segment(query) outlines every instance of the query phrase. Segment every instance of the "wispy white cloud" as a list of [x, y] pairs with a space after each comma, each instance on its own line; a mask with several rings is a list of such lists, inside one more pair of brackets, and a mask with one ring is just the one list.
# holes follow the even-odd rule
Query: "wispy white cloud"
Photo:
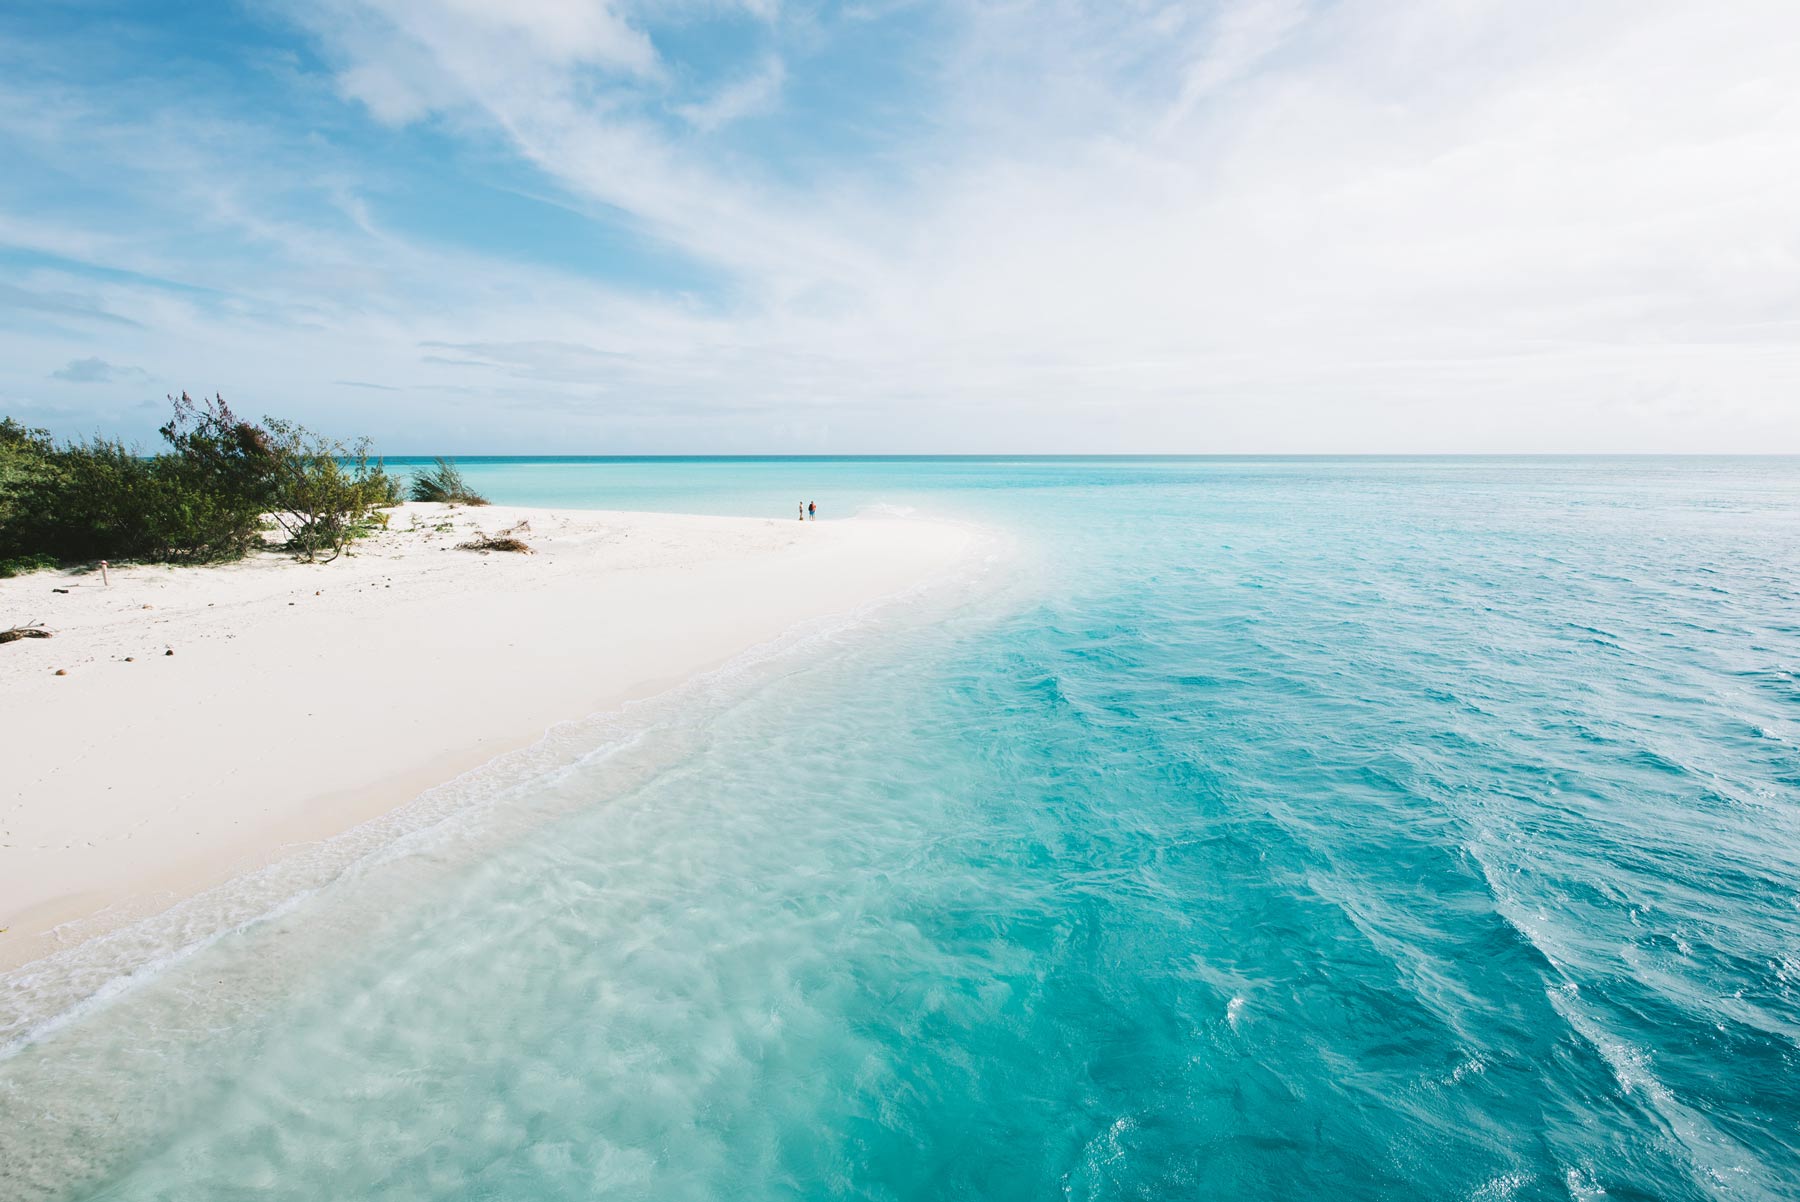
[[[597, 0], [565, 6], [605, 34], [562, 44], [558, 33], [572, 18], [553, 4], [527, 6], [505, 20], [512, 36], [495, 39], [495, 20], [483, 6], [461, 0], [338, 0], [333, 4], [306, 7], [297, 14], [339, 60], [341, 85], [385, 120], [412, 121], [436, 114], [499, 134], [522, 158], [577, 193], [628, 215], [644, 233], [729, 269], [787, 279], [805, 264], [855, 274], [875, 267], [861, 247], [835, 238], [832, 229], [809, 216], [805, 195], [770, 187], [752, 173], [720, 164], [674, 137], [653, 115], [667, 97], [663, 66], [648, 38], [614, 6]], [[668, 106], [690, 125], [709, 132], [768, 103], [779, 93], [784, 73], [780, 60], [766, 57], [751, 74], [699, 99]]]
[[299, 6], [295, 13], [326, 38], [345, 61], [338, 81], [347, 95], [366, 104], [380, 120], [405, 123], [437, 110], [493, 97], [529, 93], [541, 72], [584, 66], [604, 67], [634, 77], [653, 73], [659, 65], [653, 45], [605, 0], [509, 0], [504, 5], [475, 0], [361, 0]]
[[695, 128], [709, 133], [749, 116], [765, 113], [773, 107], [779, 98], [786, 75], [782, 60], [771, 56], [753, 73], [728, 83], [704, 100], [678, 105], [675, 110]]
[[[1165, 125], [1177, 124], [1191, 116], [1198, 105], [1230, 84], [1246, 78], [1300, 28], [1310, 13], [1305, 0], [1246, 0], [1240, 5], [1215, 7], [1205, 36], [1197, 40], [1196, 53], [1183, 67], [1180, 88], [1175, 102], [1165, 119]], [[1183, 7], [1171, 5], [1158, 20], [1172, 35], [1181, 32]]]

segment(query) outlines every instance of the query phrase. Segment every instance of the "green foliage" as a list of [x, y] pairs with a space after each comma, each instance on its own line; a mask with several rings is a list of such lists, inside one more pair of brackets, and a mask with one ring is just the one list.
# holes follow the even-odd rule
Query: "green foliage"
[[263, 425], [241, 419], [219, 397], [196, 402], [183, 393], [160, 432], [170, 450], [148, 457], [117, 440], [98, 437], [56, 446], [44, 431], [29, 429], [10, 419], [0, 421], [0, 561], [29, 563], [90, 561], [102, 558], [192, 562], [235, 559], [262, 545], [267, 515], [274, 513], [296, 552], [312, 560], [322, 551], [341, 552], [348, 539], [367, 527], [373, 507], [397, 502], [398, 484], [369, 461], [365, 442], [350, 452], [291, 423], [269, 420]]
[[14, 419], [8, 417], [0, 420], [0, 493], [4, 491], [12, 482], [41, 470], [44, 462], [54, 449], [49, 433], [45, 430], [26, 427]]
[[196, 403], [185, 393], [173, 401], [174, 415], [159, 431], [173, 453], [160, 458], [187, 490], [234, 504], [243, 515], [238, 529], [217, 532], [217, 538], [251, 537], [258, 527], [260, 516], [273, 500], [276, 452], [268, 428], [238, 418], [219, 396]]
[[4, 531], [13, 503], [11, 498], [17, 490], [46, 473], [54, 448], [48, 431], [26, 427], [9, 417], [0, 420], [0, 531]]
[[0, 555], [51, 555], [63, 561], [137, 557], [155, 558], [161, 542], [160, 532], [180, 504], [165, 473], [158, 472], [154, 462], [137, 456], [122, 443], [98, 438], [54, 449], [38, 471], [9, 487], [5, 536], [0, 542]]
[[469, 486], [451, 460], [438, 457], [433, 468], [414, 474], [411, 483], [411, 499], [416, 502], [459, 503], [473, 506], [488, 505], [488, 500]]
[[183, 393], [161, 433], [174, 452], [147, 458], [118, 440], [97, 437], [56, 447], [40, 432], [8, 426], [15, 457], [22, 446], [31, 463], [10, 475], [0, 499], [0, 556], [48, 555], [65, 562], [109, 558], [169, 561], [206, 561], [237, 558], [260, 542], [261, 516], [268, 504], [270, 460], [264, 430], [235, 416], [221, 399], [197, 403]]
[[261, 544], [262, 516], [272, 504], [275, 460], [267, 429], [237, 417], [219, 396], [196, 403], [185, 392], [173, 402], [174, 414], [159, 431], [173, 452], [151, 459], [163, 507], [153, 515], [150, 543], [142, 557], [164, 560], [219, 560], [239, 558]]
[[[368, 439], [360, 440], [350, 448], [291, 423], [270, 418], [268, 424], [275, 465], [273, 517], [289, 536], [288, 547], [310, 563], [327, 551], [331, 559], [344, 552], [351, 539], [368, 534], [377, 506], [394, 503], [396, 484], [377, 463], [370, 463]], [[386, 514], [380, 514], [378, 525], [386, 526]]]
[[17, 576], [40, 570], [52, 569], [58, 566], [58, 561], [50, 555], [37, 554], [0, 559], [0, 579]]
[[[405, 503], [404, 487], [400, 478], [387, 473], [381, 461], [377, 459], [374, 466], [379, 478], [371, 481], [370, 493], [378, 498], [374, 503], [377, 508], [388, 508]], [[380, 524], [385, 528], [387, 521], [387, 515], [379, 514]]]

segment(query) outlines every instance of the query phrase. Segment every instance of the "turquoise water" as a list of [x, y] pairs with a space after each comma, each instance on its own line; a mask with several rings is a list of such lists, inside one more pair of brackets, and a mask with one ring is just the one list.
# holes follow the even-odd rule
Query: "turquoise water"
[[424, 827], [280, 909], [89, 1002], [0, 1060], [0, 1195], [122, 1199], [299, 1198], [689, 1199], [1796, 1198], [1800, 1186], [1800, 460], [1191, 460], [466, 462], [467, 475], [499, 501], [782, 515], [809, 498], [830, 518], [874, 509], [960, 517], [996, 534], [969, 576], [857, 624], [827, 628], [666, 704], [566, 734], [563, 753], [467, 782]]

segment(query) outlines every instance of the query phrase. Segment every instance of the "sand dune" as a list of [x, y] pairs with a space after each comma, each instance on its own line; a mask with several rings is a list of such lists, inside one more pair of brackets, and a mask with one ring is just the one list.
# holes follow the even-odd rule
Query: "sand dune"
[[[663, 690], [805, 620], [849, 610], [926, 578], [965, 551], [968, 534], [948, 524], [870, 519], [819, 523], [652, 514], [406, 505], [394, 511], [391, 530], [331, 565], [302, 565], [277, 555], [211, 568], [124, 567], [100, 576], [45, 573], [0, 582], [0, 627], [41, 619], [56, 637], [0, 645], [0, 928], [0, 967], [18, 964], [148, 912], [401, 804], [432, 785], [538, 738], [548, 726]], [[477, 526], [488, 533], [527, 520], [532, 556], [454, 549]]]

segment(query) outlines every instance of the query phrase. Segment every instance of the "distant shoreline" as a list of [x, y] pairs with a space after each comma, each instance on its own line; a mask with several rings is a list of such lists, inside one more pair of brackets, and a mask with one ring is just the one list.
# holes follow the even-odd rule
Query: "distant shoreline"
[[[0, 582], [0, 616], [19, 622], [42, 620], [56, 636], [0, 646], [0, 722], [8, 732], [9, 769], [0, 810], [0, 972], [120, 927], [390, 810], [434, 785], [536, 740], [548, 727], [661, 691], [808, 620], [851, 610], [936, 574], [964, 552], [972, 536], [954, 524], [873, 518], [821, 523], [647, 513], [408, 504], [391, 511], [390, 528], [332, 564], [300, 565], [272, 555], [215, 567], [114, 567], [108, 587], [93, 573], [40, 572]], [[476, 528], [490, 534], [524, 521], [532, 555], [456, 549]]]

